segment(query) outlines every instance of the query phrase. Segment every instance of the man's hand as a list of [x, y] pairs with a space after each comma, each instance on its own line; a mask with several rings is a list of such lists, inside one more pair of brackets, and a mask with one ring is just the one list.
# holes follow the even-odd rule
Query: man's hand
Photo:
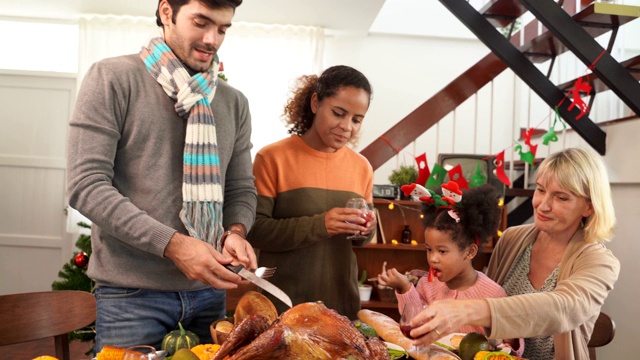
[[[179, 233], [175, 233], [170, 240], [169, 243], [165, 249], [164, 256], [172, 260], [178, 268], [189, 280], [197, 280], [210, 285], [218, 289], [232, 289], [237, 287], [243, 280], [240, 276], [225, 268], [224, 265], [229, 264], [234, 261], [234, 257], [223, 251], [223, 254], [219, 253], [213, 246], [201, 240]], [[255, 263], [255, 253], [253, 260]]]
[[225, 256], [232, 258], [231, 263], [235, 265], [241, 264], [248, 269], [257, 269], [257, 258], [253, 248], [248, 241], [236, 233], [232, 233], [226, 237], [222, 254]]

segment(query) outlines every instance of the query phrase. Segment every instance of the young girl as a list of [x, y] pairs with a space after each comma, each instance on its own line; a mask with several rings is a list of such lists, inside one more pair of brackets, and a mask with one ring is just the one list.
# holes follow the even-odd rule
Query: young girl
[[[393, 268], [378, 276], [379, 284], [395, 288], [400, 312], [406, 303], [420, 303], [427, 306], [433, 302], [442, 299], [477, 299], [503, 297], [507, 295], [502, 287], [482, 273], [473, 268], [472, 262], [482, 244], [496, 234], [500, 221], [501, 211], [498, 205], [498, 194], [494, 186], [484, 185], [461, 192], [455, 182], [450, 182], [442, 186], [443, 196], [430, 192], [430, 196], [419, 197], [423, 202], [423, 208], [427, 257], [430, 268], [429, 277], [422, 277], [414, 287], [407, 277]], [[457, 331], [463, 333], [476, 332], [485, 334], [484, 327], [465, 325]]]

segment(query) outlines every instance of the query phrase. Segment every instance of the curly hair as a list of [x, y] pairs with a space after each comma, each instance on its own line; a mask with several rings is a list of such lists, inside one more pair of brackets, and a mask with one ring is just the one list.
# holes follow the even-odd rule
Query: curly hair
[[487, 241], [491, 236], [495, 235], [499, 226], [501, 219], [501, 210], [498, 204], [499, 195], [497, 189], [491, 185], [487, 184], [478, 187], [464, 190], [461, 201], [455, 211], [458, 213], [460, 219], [459, 223], [448, 214], [449, 209], [437, 208], [432, 204], [422, 203], [422, 211], [424, 215], [423, 224], [426, 228], [434, 228], [442, 232], [448, 233], [453, 241], [458, 245], [459, 249], [463, 250], [475, 243], [477, 238], [481, 244]]
[[[197, 1], [208, 7], [212, 9], [230, 8], [235, 11], [235, 8], [241, 5], [243, 0], [194, 0], [192, 1]], [[175, 20], [178, 13], [181, 7], [187, 4], [192, 0], [167, 0], [170, 6], [173, 14], [172, 21], [175, 25]], [[156, 9], [156, 23], [158, 27], [163, 27], [159, 12], [159, 9]], [[162, 0], [158, 0], [158, 5], [159, 5]]]
[[311, 100], [313, 93], [317, 94], [318, 101], [322, 101], [324, 98], [334, 96], [342, 87], [353, 87], [366, 91], [369, 95], [369, 101], [371, 101], [372, 95], [372, 88], [367, 78], [359, 71], [351, 67], [343, 65], [338, 65], [326, 69], [320, 76], [314, 75], [304, 75], [298, 78], [292, 89], [292, 95], [285, 105], [283, 115], [284, 120], [288, 128], [288, 133], [293, 134], [302, 135], [310, 129], [314, 120], [315, 115], [312, 111], [311, 106]]

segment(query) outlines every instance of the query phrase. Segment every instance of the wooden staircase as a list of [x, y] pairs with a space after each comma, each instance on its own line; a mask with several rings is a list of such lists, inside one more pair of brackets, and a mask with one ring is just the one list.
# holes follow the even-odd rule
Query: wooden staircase
[[[477, 12], [466, 0], [439, 0], [485, 43], [492, 51], [366, 147], [360, 151], [370, 162], [375, 170], [381, 166], [443, 118], [509, 67], [520, 77], [552, 108], [562, 102], [559, 115], [599, 153], [604, 154], [606, 150], [605, 140], [606, 134], [585, 115], [578, 121], [574, 121], [580, 112], [575, 108], [568, 110], [572, 101], [563, 101], [567, 92], [572, 90], [574, 81], [556, 86], [548, 78], [556, 57], [567, 51], [573, 51], [588, 67], [599, 57], [590, 79], [594, 92], [612, 89], [635, 113], [640, 115], [640, 86], [638, 82], [640, 63], [638, 57], [618, 63], [593, 39], [612, 30], [614, 39], [618, 28], [640, 16], [640, 8], [617, 4], [580, 2], [582, 9], [577, 11], [576, 0], [567, 0], [557, 4], [551, 0], [493, 0]], [[529, 9], [537, 18], [507, 40], [496, 28], [508, 26]], [[532, 64], [551, 60], [548, 74], [543, 74]], [[538, 36], [538, 21], [543, 23], [547, 30]]]
[[[439, 0], [479, 38], [493, 51], [476, 63], [365, 148], [360, 153], [370, 161], [374, 170], [380, 167], [466, 100], [475, 94], [509, 67], [553, 109], [558, 104], [560, 116], [588, 143], [603, 156], [606, 151], [606, 133], [589, 118], [588, 113], [576, 120], [581, 113], [577, 106], [573, 108], [570, 94], [577, 79], [557, 85], [552, 83], [549, 78], [557, 56], [569, 51], [575, 54], [587, 67], [591, 66], [592, 74], [581, 78], [592, 86], [589, 102], [590, 108], [596, 93], [611, 89], [633, 112], [640, 115], [640, 55], [619, 63], [609, 54], [615, 40], [619, 27], [640, 16], [640, 7], [607, 3], [593, 3], [582, 0], [561, 0], [557, 3], [552, 0], [492, 0], [479, 10], [474, 9], [466, 0]], [[532, 191], [521, 188], [523, 181], [520, 177], [514, 181], [514, 187], [505, 192], [505, 202], [521, 197], [528, 198], [509, 215], [508, 224], [519, 224], [530, 216]], [[514, 21], [529, 10], [536, 18], [507, 39], [497, 28], [513, 27]], [[605, 51], [594, 38], [611, 31], [610, 43]], [[549, 62], [548, 74], [543, 74], [533, 63]], [[545, 31], [539, 34], [540, 23]]]

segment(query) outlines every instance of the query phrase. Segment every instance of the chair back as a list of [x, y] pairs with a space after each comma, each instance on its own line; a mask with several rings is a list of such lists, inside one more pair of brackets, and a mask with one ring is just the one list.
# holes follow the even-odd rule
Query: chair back
[[56, 357], [61, 360], [70, 360], [68, 333], [92, 324], [96, 319], [96, 303], [94, 295], [86, 291], [65, 290], [55, 291], [39, 292], [4, 295], [0, 296], [0, 346], [32, 341], [54, 336]]
[[604, 346], [610, 343], [613, 339], [615, 335], [615, 322], [605, 313], [601, 312], [595, 323], [592, 335], [588, 344], [590, 360], [596, 360], [596, 348]]

